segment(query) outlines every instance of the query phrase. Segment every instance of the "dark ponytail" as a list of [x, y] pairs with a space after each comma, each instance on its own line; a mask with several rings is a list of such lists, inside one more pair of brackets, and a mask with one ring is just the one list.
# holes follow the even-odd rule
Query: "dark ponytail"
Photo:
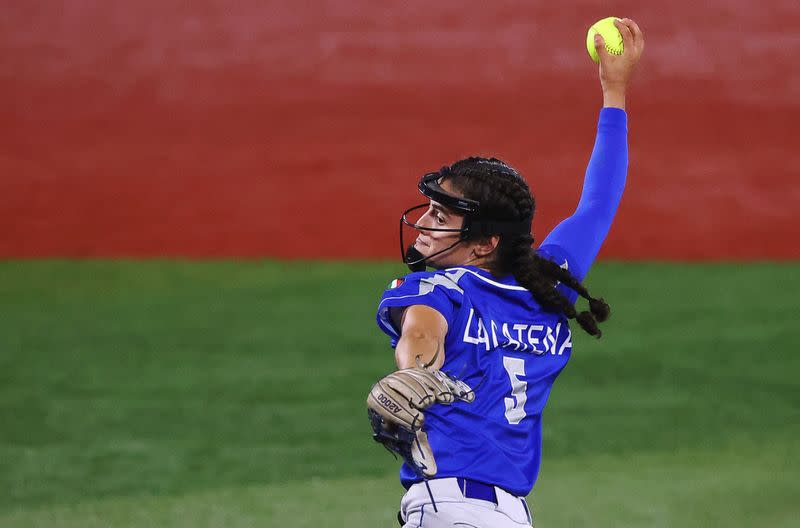
[[[492, 264], [492, 271], [499, 275], [512, 274], [519, 284], [530, 291], [538, 303], [546, 309], [563, 313], [569, 319], [575, 319], [586, 332], [599, 338], [602, 334], [597, 323], [607, 320], [610, 314], [610, 307], [603, 299], [592, 297], [587, 290], [571, 273], [554, 262], [537, 254], [532, 247], [534, 242], [533, 237], [528, 235], [501, 235], [496, 258]], [[447, 179], [467, 198], [479, 201], [482, 205], [478, 215], [495, 220], [518, 221], [533, 217], [535, 203], [527, 184], [517, 171], [498, 159], [472, 157], [452, 164]], [[555, 288], [561, 282], [589, 301], [589, 310], [577, 312], [573, 304]]]

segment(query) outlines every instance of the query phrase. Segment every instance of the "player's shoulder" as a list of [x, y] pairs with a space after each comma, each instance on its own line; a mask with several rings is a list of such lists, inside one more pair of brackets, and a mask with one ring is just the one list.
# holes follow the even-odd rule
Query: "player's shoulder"
[[388, 285], [386, 289], [386, 293], [397, 291], [409, 291], [413, 290], [418, 294], [423, 294], [431, 291], [441, 286], [441, 289], [463, 294], [463, 288], [459, 283], [464, 274], [464, 270], [457, 268], [440, 270], [413, 272], [401, 277], [393, 279]]
[[539, 247], [535, 249], [535, 253], [539, 256], [555, 262], [559, 260], [565, 260], [566, 256], [562, 248], [559, 246], [551, 244], [547, 244], [549, 245]]
[[558, 245], [549, 244], [547, 245], [538, 247], [535, 251], [537, 255], [553, 262], [562, 268], [569, 271], [574, 274], [578, 271], [575, 267], [574, 260], [562, 247]]
[[[561, 246], [551, 244], [537, 248], [536, 253], [540, 256], [551, 261], [568, 272], [579, 281], [584, 277], [584, 273], [573, 263], [575, 262], [572, 258]], [[564, 284], [557, 283], [557, 288], [572, 304], [577, 300], [578, 294], [576, 291]]]

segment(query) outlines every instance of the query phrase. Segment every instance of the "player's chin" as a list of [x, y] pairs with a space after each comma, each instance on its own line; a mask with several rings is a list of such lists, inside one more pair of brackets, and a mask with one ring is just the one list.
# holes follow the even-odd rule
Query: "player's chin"
[[432, 250], [430, 245], [422, 242], [418, 238], [411, 246], [420, 254], [426, 258], [430, 255], [436, 253]]
[[431, 238], [420, 234], [415, 239], [413, 245], [417, 247], [418, 249], [422, 247], [430, 248], [431, 242]]
[[[420, 247], [419, 250], [426, 258], [427, 265], [436, 269], [442, 269], [448, 267], [447, 258], [446, 254], [436, 254], [438, 250], [435, 251], [429, 247]], [[433, 255], [429, 258], [428, 255]]]

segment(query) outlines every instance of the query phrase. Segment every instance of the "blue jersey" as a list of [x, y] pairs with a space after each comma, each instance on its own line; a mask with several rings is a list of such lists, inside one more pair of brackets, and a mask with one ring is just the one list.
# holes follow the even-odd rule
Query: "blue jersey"
[[[443, 371], [456, 376], [475, 390], [475, 401], [470, 404], [458, 401], [450, 405], [435, 405], [425, 411], [425, 427], [438, 467], [437, 478], [464, 477], [499, 486], [516, 495], [527, 495], [533, 486], [540, 465], [542, 412], [554, 381], [570, 358], [572, 346], [570, 330], [564, 315], [542, 309], [529, 291], [517, 284], [513, 276], [498, 278], [479, 268], [466, 266], [439, 271], [411, 273], [385, 292], [379, 305], [378, 324], [390, 337], [395, 347], [400, 335], [391, 323], [390, 309], [415, 305], [427, 305], [439, 311], [448, 322]], [[406, 487], [420, 478], [405, 464], [401, 470], [401, 480]], [[561, 285], [560, 289], [574, 302], [576, 293]], [[570, 265], [562, 256], [556, 262], [565, 267]]]
[[[458, 401], [450, 405], [434, 405], [425, 411], [425, 429], [438, 466], [437, 478], [463, 477], [498, 486], [519, 497], [530, 493], [539, 471], [542, 441], [542, 413], [554, 382], [569, 360], [572, 350], [571, 331], [563, 314], [543, 309], [528, 290], [520, 286], [512, 276], [496, 277], [484, 270], [469, 265], [440, 271], [412, 273], [393, 283], [383, 294], [377, 313], [377, 324], [390, 338], [395, 347], [401, 335], [393, 325], [390, 311], [414, 305], [426, 305], [440, 312], [449, 324], [444, 346], [445, 360], [442, 370], [461, 379], [475, 390], [475, 400], [470, 404]], [[627, 116], [622, 109], [604, 108], [600, 114], [597, 137], [585, 177], [582, 195], [575, 213], [560, 223], [546, 238], [537, 252], [566, 269], [580, 281], [587, 273], [608, 232], [623, 192], [627, 171]], [[405, 463], [401, 470], [401, 480], [406, 487], [421, 479]], [[578, 294], [564, 285], [558, 285], [559, 291], [574, 303]]]

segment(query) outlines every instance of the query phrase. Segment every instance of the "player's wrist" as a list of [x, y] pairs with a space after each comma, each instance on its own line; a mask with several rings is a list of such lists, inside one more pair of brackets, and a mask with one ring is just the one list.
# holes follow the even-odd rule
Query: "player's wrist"
[[604, 93], [620, 93], [624, 95], [626, 91], [627, 87], [627, 81], [623, 79], [601, 79], [601, 88]]
[[618, 88], [608, 88], [604, 87], [603, 92], [603, 107], [613, 107], [625, 109], [625, 90]]

